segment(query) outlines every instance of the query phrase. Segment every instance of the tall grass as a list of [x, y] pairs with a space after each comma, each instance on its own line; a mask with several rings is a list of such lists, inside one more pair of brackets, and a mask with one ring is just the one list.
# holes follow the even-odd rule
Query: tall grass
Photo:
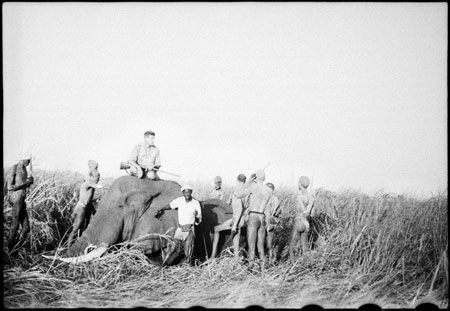
[[[282, 205], [281, 221], [275, 236], [275, 247], [278, 261], [260, 271], [250, 270], [242, 258], [236, 260], [227, 249], [216, 260], [195, 266], [183, 265], [168, 267], [161, 267], [151, 264], [134, 243], [126, 243], [127, 247], [112, 249], [100, 260], [76, 266], [44, 259], [39, 255], [42, 251], [56, 248], [71, 225], [70, 214], [76, 203], [74, 196], [82, 177], [62, 172], [51, 174], [40, 172], [27, 200], [32, 230], [27, 244], [13, 255], [4, 250], [4, 304], [8, 307], [187, 307], [198, 305], [209, 307], [242, 307], [257, 305], [271, 308], [286, 307], [300, 307], [313, 303], [326, 307], [358, 307], [365, 303], [376, 303], [384, 308], [413, 307], [422, 302], [431, 302], [442, 308], [448, 307], [448, 213], [447, 192], [428, 199], [418, 199], [411, 196], [380, 193], [369, 195], [352, 190], [335, 193], [320, 189], [316, 193], [316, 202], [311, 219], [310, 250], [293, 262], [288, 261], [287, 251], [295, 208], [295, 193], [283, 189], [276, 191]], [[203, 199], [207, 198], [210, 187], [199, 184], [194, 196]], [[10, 215], [9, 206], [4, 202], [4, 243], [6, 238]], [[228, 195], [232, 189], [225, 189]]]

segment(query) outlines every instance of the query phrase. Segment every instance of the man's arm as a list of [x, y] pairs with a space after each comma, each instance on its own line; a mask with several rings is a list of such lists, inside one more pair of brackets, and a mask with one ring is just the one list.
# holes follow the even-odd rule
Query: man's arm
[[26, 188], [27, 187], [33, 183], [34, 179], [31, 175], [23, 184], [15, 185], [13, 184], [15, 179], [15, 175], [13, 174], [9, 174], [7, 178], [7, 189], [10, 191], [14, 191]]
[[154, 168], [159, 169], [161, 166], [160, 153], [159, 149], [158, 149], [155, 157]]
[[274, 217], [278, 217], [281, 213], [281, 209], [280, 207], [281, 205], [279, 200], [277, 199], [279, 198], [274, 197], [275, 201], [276, 208], [275, 211], [273, 215]]
[[175, 207], [174, 202], [173, 200], [172, 202], [164, 206], [157, 209], [156, 210], [154, 215], [156, 218], [160, 218], [161, 214], [162, 216], [162, 211], [164, 210], [177, 209], [177, 207]]
[[309, 195], [309, 199], [308, 204], [306, 208], [306, 215], [308, 215], [309, 216], [313, 207], [314, 203], [314, 197], [311, 195]]
[[252, 184], [253, 186], [255, 179], [256, 181], [256, 174], [252, 174], [250, 178], [249, 177], [243, 187], [242, 192], [243, 196], [248, 195], [252, 193]]
[[138, 161], [138, 149], [139, 145], [135, 145], [137, 146], [134, 146], [130, 154], [128, 161], [128, 163], [133, 164], [138, 166], [137, 159]]
[[105, 187], [101, 184], [97, 184], [91, 181], [87, 181], [86, 185], [86, 189], [90, 188], [99, 189], [103, 188]]
[[202, 221], [202, 216], [200, 203], [198, 203], [196, 209], [196, 221], [198, 218], [198, 222], [194, 223], [197, 225], [201, 223]]

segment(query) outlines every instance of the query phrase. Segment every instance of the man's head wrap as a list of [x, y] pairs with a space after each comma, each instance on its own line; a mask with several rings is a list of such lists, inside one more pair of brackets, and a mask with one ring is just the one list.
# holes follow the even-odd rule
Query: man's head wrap
[[255, 175], [256, 173], [256, 178], [262, 180], [266, 179], [265, 178], [265, 174], [264, 171], [259, 169], [260, 170], [256, 170]]
[[309, 178], [305, 176], [301, 176], [299, 179], [299, 184], [303, 186], [305, 188], [307, 188], [309, 186], [310, 182]]

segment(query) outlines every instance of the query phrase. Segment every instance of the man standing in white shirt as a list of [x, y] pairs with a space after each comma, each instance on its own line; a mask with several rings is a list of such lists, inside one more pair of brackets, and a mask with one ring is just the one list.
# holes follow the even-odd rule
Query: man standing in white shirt
[[174, 238], [184, 242], [184, 251], [189, 263], [191, 260], [193, 251], [194, 231], [194, 225], [201, 224], [202, 218], [200, 202], [192, 197], [193, 188], [188, 185], [184, 185], [181, 189], [183, 196], [177, 198], [164, 207], [158, 209], [155, 214], [155, 218], [160, 218], [163, 210], [176, 209], [178, 210], [178, 227], [175, 233]]

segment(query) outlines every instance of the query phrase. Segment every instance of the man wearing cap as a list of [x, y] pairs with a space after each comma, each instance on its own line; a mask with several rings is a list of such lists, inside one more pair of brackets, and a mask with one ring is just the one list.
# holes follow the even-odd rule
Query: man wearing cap
[[225, 191], [221, 188], [222, 184], [222, 179], [220, 176], [216, 176], [214, 180], [214, 185], [215, 189], [210, 192], [209, 197], [225, 201]]
[[26, 196], [26, 189], [34, 182], [34, 178], [31, 176], [28, 177], [27, 166], [28, 168], [31, 162], [31, 154], [25, 153], [20, 156], [19, 162], [8, 169], [6, 178], [7, 180], [8, 200], [12, 207], [12, 221], [9, 235], [8, 246], [9, 250], [12, 250], [16, 244], [16, 237], [19, 224], [21, 225], [22, 229], [19, 240], [19, 244], [23, 243], [27, 234], [30, 230], [30, 226], [25, 202]]
[[248, 195], [244, 194], [244, 187], [246, 180], [246, 176], [243, 174], [239, 174], [237, 178], [236, 185], [233, 189], [233, 192], [230, 198], [228, 204], [232, 205], [233, 214], [232, 218], [227, 220], [221, 224], [214, 227], [214, 231], [213, 246], [211, 255], [211, 259], [217, 255], [217, 249], [218, 243], [220, 236], [220, 232], [226, 230], [231, 230], [233, 237], [233, 248], [235, 257], [238, 257], [239, 252], [240, 229], [245, 223], [244, 219], [245, 217], [245, 211], [248, 204]]
[[263, 265], [265, 264], [265, 256], [264, 249], [266, 229], [265, 226], [266, 223], [265, 218], [265, 211], [271, 196], [271, 192], [269, 188], [263, 184], [265, 178], [265, 174], [263, 170], [258, 170], [246, 181], [244, 194], [250, 195], [247, 219], [247, 235], [249, 255], [249, 263], [254, 263], [256, 246], [257, 246], [260, 259]]
[[266, 239], [269, 256], [269, 261], [273, 261], [273, 240], [275, 228], [279, 221], [278, 217], [281, 212], [279, 199], [274, 195], [274, 185], [271, 183], [267, 183], [266, 186], [271, 190], [271, 196], [268, 203], [268, 208], [265, 209], [266, 227]]
[[193, 252], [194, 232], [194, 225], [200, 224], [202, 220], [202, 216], [200, 202], [192, 197], [192, 187], [188, 185], [184, 185], [181, 189], [183, 196], [179, 197], [175, 199], [167, 205], [158, 209], [155, 213], [155, 218], [161, 218], [163, 210], [176, 209], [178, 210], [178, 227], [174, 235], [174, 238], [184, 241], [184, 252], [187, 258], [188, 262], [191, 262]]
[[298, 186], [300, 192], [297, 197], [297, 204], [296, 215], [294, 220], [294, 224], [292, 230], [291, 239], [289, 247], [290, 261], [295, 259], [294, 252], [296, 245], [300, 237], [302, 249], [302, 253], [305, 254], [307, 247], [307, 236], [309, 232], [310, 225], [307, 218], [310, 214], [314, 204], [314, 199], [313, 195], [309, 193], [308, 188], [310, 182], [309, 178], [305, 176], [301, 176], [299, 179]]
[[128, 161], [132, 166], [131, 171], [137, 173], [139, 172], [139, 166], [143, 171], [143, 176], [149, 179], [154, 180], [158, 180], [160, 179], [156, 171], [161, 167], [160, 152], [158, 148], [154, 145], [155, 137], [155, 133], [151, 131], [146, 131], [144, 134], [144, 142], [135, 146], [132, 150]]

